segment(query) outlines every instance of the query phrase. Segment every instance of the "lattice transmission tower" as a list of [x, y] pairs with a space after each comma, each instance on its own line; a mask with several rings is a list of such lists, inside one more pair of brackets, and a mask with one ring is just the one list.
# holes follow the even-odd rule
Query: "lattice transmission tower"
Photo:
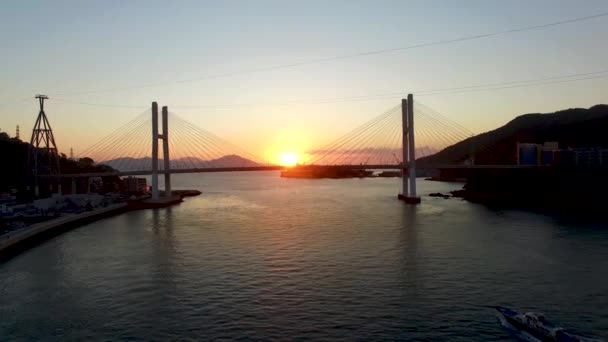
[[49, 192], [53, 194], [53, 183], [55, 183], [57, 192], [61, 193], [59, 154], [51, 126], [44, 111], [44, 101], [49, 98], [45, 95], [36, 95], [35, 98], [39, 99], [40, 110], [33, 128], [30, 144], [30, 151], [28, 159], [28, 168], [31, 172], [34, 188], [34, 193], [35, 197], [40, 197], [40, 192], [39, 188], [40, 184], [48, 185]]

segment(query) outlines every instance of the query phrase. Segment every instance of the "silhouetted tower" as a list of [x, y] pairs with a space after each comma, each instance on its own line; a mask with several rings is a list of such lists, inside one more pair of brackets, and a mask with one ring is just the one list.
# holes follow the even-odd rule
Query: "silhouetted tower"
[[74, 160], [74, 156], [73, 149], [71, 146], [70, 151], [70, 159], [73, 160]]
[[168, 171], [170, 168], [169, 145], [168, 113], [168, 108], [165, 106], [162, 107], [162, 134], [159, 134], [158, 115], [158, 106], [156, 102], [152, 102], [152, 190], [152, 200], [159, 200], [159, 182], [158, 175], [159, 165], [158, 140], [163, 139], [163, 171], [165, 175], [165, 197], [171, 197], [172, 192], [171, 187], [171, 175]]
[[18, 140], [20, 140], [20, 129], [19, 125], [16, 125], [16, 133], [15, 138]]
[[33, 179], [34, 191], [35, 197], [39, 197], [40, 193], [39, 189], [40, 179], [44, 177], [44, 184], [48, 184], [50, 193], [53, 193], [53, 183], [56, 183], [57, 192], [61, 194], [61, 185], [59, 180], [60, 170], [58, 150], [50, 124], [44, 110], [44, 100], [49, 98], [45, 95], [36, 95], [35, 98], [39, 99], [40, 110], [33, 128], [30, 144], [30, 151], [28, 161], [28, 169], [31, 170], [31, 175]]
[[415, 146], [414, 111], [414, 102], [412, 94], [408, 94], [407, 99], [402, 99], [402, 154], [403, 158], [402, 169], [402, 191], [397, 197], [409, 204], [415, 204], [420, 203], [420, 197], [417, 196], [416, 187], [416, 165]]

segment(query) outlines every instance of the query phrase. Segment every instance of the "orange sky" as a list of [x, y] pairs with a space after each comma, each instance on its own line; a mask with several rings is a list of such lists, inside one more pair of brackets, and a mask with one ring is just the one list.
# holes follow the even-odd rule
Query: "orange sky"
[[[608, 21], [605, 17], [475, 40], [341, 59], [327, 62], [297, 63], [370, 51], [398, 48], [541, 24], [607, 12], [605, 1], [536, 1], [476, 2], [474, 7], [454, 2], [409, 1], [405, 2], [342, 4], [314, 1], [307, 3], [241, 3], [237, 12], [230, 3], [178, 2], [171, 5], [152, 1], [145, 7], [127, 2], [89, 4], [59, 1], [32, 6], [20, 1], [6, 3], [0, 13], [0, 36], [3, 49], [3, 62], [0, 66], [0, 128], [13, 136], [16, 124], [21, 126], [22, 137], [28, 139], [38, 108], [32, 96], [40, 92], [51, 96], [46, 108], [60, 150], [67, 154], [72, 146], [77, 154], [147, 109], [155, 100], [183, 118], [265, 159], [277, 159], [284, 152], [301, 153], [324, 145], [398, 104], [401, 96], [370, 98], [374, 94], [418, 93], [427, 90], [550, 78], [606, 70], [608, 47], [596, 42], [608, 40]], [[520, 83], [494, 90], [417, 95], [416, 99], [478, 134], [494, 128], [523, 113], [542, 112], [607, 103], [608, 84], [606, 74], [573, 82], [544, 84]], [[293, 65], [285, 68], [266, 68], [277, 65]], [[43, 35], [34, 27], [45, 27]]]

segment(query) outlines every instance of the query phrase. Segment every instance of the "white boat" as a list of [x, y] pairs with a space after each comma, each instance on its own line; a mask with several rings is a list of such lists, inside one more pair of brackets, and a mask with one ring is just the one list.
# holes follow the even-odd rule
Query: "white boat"
[[540, 313], [529, 312], [521, 314], [513, 310], [498, 306], [495, 308], [498, 312], [513, 328], [526, 333], [539, 340], [545, 342], [601, 342], [601, 340], [587, 338], [575, 335], [564, 330], [564, 328], [557, 326], [546, 320], [544, 315]]

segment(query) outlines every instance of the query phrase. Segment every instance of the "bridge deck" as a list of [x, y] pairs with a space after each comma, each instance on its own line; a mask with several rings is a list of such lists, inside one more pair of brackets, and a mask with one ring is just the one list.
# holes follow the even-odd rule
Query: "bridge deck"
[[[182, 169], [158, 170], [158, 174], [208, 173], [206, 172], [230, 172], [273, 171], [287, 169], [283, 166], [259, 166], [257, 167], [234, 167], [212, 168], [196, 168]], [[416, 168], [421, 170], [438, 169], [511, 169], [534, 168], [546, 168], [551, 166], [510, 165], [427, 165]], [[136, 171], [124, 171], [114, 172], [92, 173], [66, 174], [59, 175], [64, 178], [95, 177], [110, 176], [121, 176], [152, 175], [152, 170], [138, 170]], [[401, 169], [402, 165], [347, 165], [325, 166], [303, 166], [304, 168], [327, 167], [332, 167], [350, 169], [354, 170], [359, 169], [375, 170], [388, 169]]]

